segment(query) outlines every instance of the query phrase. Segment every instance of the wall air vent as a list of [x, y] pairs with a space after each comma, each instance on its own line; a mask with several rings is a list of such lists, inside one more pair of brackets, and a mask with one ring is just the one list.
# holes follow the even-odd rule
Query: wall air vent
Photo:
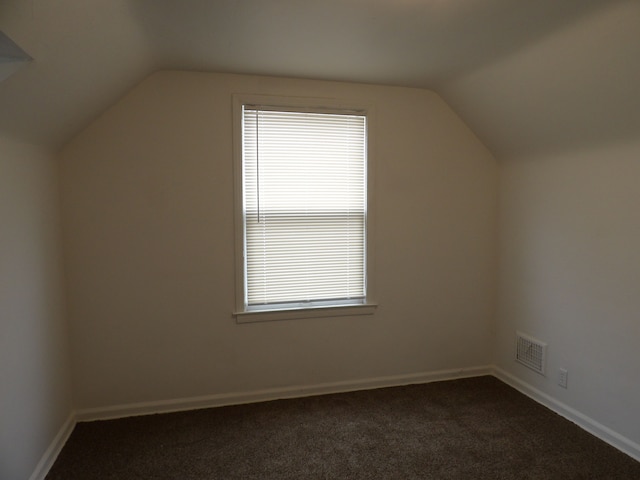
[[544, 375], [545, 371], [546, 350], [547, 344], [520, 332], [516, 332], [516, 360], [522, 364], [538, 373]]

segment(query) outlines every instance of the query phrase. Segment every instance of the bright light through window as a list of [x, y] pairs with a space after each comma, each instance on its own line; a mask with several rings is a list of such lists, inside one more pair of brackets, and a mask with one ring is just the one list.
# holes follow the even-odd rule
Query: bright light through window
[[245, 105], [242, 112], [244, 258], [245, 268], [245, 308], [297, 308], [306, 306], [363, 303], [366, 295], [367, 149], [367, 117], [361, 114], [291, 111]]

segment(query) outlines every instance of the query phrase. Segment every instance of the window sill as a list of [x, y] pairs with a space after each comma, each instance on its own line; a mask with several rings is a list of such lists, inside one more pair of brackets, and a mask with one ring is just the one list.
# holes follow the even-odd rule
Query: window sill
[[317, 318], [343, 316], [349, 316], [372, 315], [377, 307], [377, 304], [359, 304], [357, 305], [346, 305], [306, 308], [289, 309], [236, 312], [233, 314], [236, 318], [236, 323], [251, 323], [260, 322], [312, 318]]

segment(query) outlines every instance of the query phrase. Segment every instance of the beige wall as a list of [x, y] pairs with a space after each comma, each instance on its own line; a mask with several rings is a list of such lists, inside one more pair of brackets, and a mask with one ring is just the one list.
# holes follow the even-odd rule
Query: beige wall
[[[640, 269], [639, 165], [640, 143], [625, 143], [511, 159], [497, 167], [492, 156], [438, 96], [426, 90], [233, 75], [162, 72], [148, 78], [67, 145], [60, 155], [63, 227], [76, 409], [217, 394], [251, 392], [266, 388], [304, 386], [495, 364], [502, 370], [634, 442], [640, 443], [638, 372], [640, 368], [637, 275]], [[376, 221], [376, 278], [379, 307], [374, 316], [313, 319], [237, 325], [234, 321], [234, 255], [231, 97], [233, 93], [328, 97], [375, 105]], [[57, 180], [53, 157], [40, 149], [1, 139], [0, 144], [0, 386], [0, 478], [27, 478], [72, 409], [58, 237]], [[546, 378], [531, 372], [512, 360], [515, 329], [531, 334], [549, 343]], [[569, 369], [569, 389], [557, 387], [557, 369]], [[494, 324], [496, 288], [498, 314]]]
[[[500, 223], [501, 227], [500, 294], [497, 335], [497, 366], [636, 443], [635, 452], [640, 444], [640, 423], [638, 419], [640, 358], [638, 347], [640, 343], [640, 189], [638, 183], [640, 176], [640, 142], [511, 161], [501, 166]], [[522, 330], [548, 343], [548, 375], [544, 377], [531, 372], [513, 361], [515, 329]], [[559, 367], [569, 370], [568, 390], [557, 385]]]
[[[77, 407], [86, 408], [278, 387], [301, 386], [485, 365], [489, 363], [494, 291], [497, 173], [494, 158], [436, 94], [424, 90], [259, 77], [161, 71], [147, 79], [66, 146], [61, 155], [64, 226]], [[231, 314], [234, 308], [234, 256], [232, 130], [232, 93], [328, 97], [375, 105], [376, 216], [376, 278], [379, 307], [375, 316], [313, 319], [237, 325]]]
[[53, 157], [37, 148], [0, 138], [0, 479], [28, 479], [37, 464], [72, 411], [68, 359], [67, 338], [59, 237], [57, 171]]

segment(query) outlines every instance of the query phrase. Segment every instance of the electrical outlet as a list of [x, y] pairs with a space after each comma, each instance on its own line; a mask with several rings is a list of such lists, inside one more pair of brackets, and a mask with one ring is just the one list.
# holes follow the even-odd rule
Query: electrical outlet
[[565, 368], [560, 368], [559, 370], [558, 385], [566, 389], [567, 388], [568, 380], [568, 372]]

